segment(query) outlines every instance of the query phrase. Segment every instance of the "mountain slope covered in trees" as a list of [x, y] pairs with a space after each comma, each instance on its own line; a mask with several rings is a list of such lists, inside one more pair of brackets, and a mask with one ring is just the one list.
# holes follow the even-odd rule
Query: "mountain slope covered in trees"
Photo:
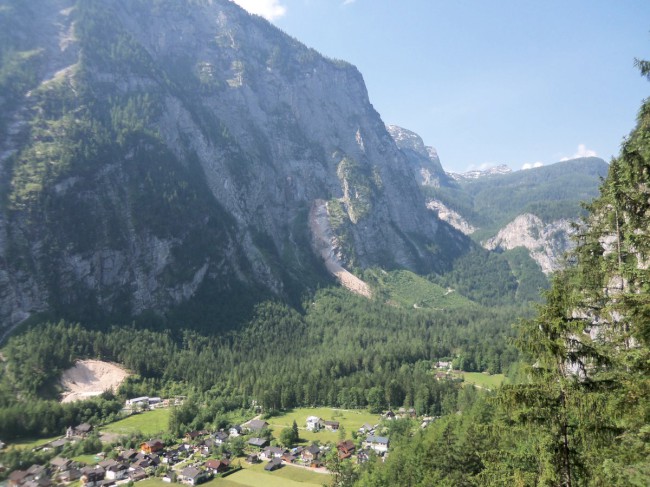
[[[517, 384], [506, 385], [487, 400], [480, 398], [459, 408], [460, 414], [446, 417], [431, 428], [399, 444], [383, 465], [377, 464], [363, 473], [359, 486], [399, 485], [644, 486], [650, 482], [650, 275], [650, 100], [641, 106], [636, 128], [624, 142], [619, 156], [612, 163], [599, 195], [588, 208], [588, 213], [569, 267], [555, 276], [536, 317], [520, 324], [518, 344], [530, 363], [526, 379]], [[650, 72], [647, 63], [641, 63], [645, 76]]]

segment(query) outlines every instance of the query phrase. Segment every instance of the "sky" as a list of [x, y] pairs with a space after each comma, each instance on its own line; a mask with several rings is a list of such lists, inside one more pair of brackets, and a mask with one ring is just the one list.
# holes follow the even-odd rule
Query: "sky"
[[650, 59], [650, 0], [233, 0], [251, 12], [267, 18], [286, 33], [331, 58], [341, 59], [356, 65], [366, 81], [370, 100], [386, 124], [398, 125], [418, 133], [426, 144], [436, 148], [446, 171], [458, 172], [506, 163], [514, 170], [549, 164], [568, 158], [594, 155], [609, 161], [618, 154], [622, 140], [632, 130], [641, 101], [650, 95], [650, 82], [641, 76], [634, 65], [634, 58]]

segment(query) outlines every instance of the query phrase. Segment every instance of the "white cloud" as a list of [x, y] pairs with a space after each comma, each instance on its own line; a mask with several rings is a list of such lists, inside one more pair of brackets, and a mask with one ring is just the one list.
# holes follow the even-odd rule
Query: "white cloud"
[[349, 5], [355, 2], [357, 0], [344, 0], [343, 3], [343, 5]]
[[543, 163], [538, 161], [539, 162], [530, 163], [526, 163], [522, 166], [522, 170], [527, 170], [529, 169], [542, 167], [544, 165]]
[[591, 150], [587, 148], [585, 144], [579, 144], [577, 152], [573, 156], [569, 157], [563, 157], [560, 161], [566, 161], [572, 159], [587, 157], [597, 157], [596, 151]]
[[259, 15], [270, 21], [272, 21], [285, 15], [287, 10], [285, 6], [280, 4], [280, 0], [231, 0], [246, 10], [251, 13]]

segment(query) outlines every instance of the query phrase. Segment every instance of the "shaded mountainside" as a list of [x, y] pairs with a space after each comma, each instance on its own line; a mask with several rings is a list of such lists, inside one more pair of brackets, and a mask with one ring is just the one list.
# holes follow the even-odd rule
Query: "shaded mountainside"
[[439, 273], [471, 243], [428, 211], [403, 152], [399, 151], [369, 101], [362, 77], [353, 65], [325, 58], [227, 0], [100, 1], [42, 0], [28, 3], [3, 0], [0, 21], [4, 28], [0, 83], [10, 96], [2, 97], [1, 181], [4, 188], [0, 224], [0, 321], [7, 327], [42, 311], [73, 319], [128, 319], [151, 310], [167, 311], [186, 320], [205, 319], [221, 327], [258, 298], [271, 295], [298, 300], [303, 290], [330, 280], [319, 257], [311, 251], [308, 215], [316, 199], [328, 202], [333, 251], [345, 267], [359, 269], [374, 265]]

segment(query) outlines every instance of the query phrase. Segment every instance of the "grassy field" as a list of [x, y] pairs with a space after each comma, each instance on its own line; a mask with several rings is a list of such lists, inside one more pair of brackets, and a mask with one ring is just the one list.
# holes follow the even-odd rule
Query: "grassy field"
[[55, 440], [61, 438], [61, 435], [49, 438], [33, 439], [20, 439], [9, 443], [7, 447], [12, 447], [22, 449], [32, 449], [50, 442]]
[[247, 464], [242, 464], [245, 468], [223, 479], [215, 479], [203, 485], [218, 487], [228, 486], [269, 487], [320, 487], [325, 484], [329, 484], [330, 478], [328, 474], [323, 474], [311, 471], [307, 469], [289, 466], [284, 466], [273, 472], [268, 472], [264, 470], [266, 462], [251, 466]]
[[462, 375], [464, 379], [465, 383], [471, 384], [486, 389], [493, 390], [499, 387], [506, 381], [506, 377], [502, 374], [489, 375], [487, 374], [476, 372], [463, 372]]
[[317, 416], [324, 420], [329, 420], [338, 421], [345, 431], [345, 438], [351, 438], [352, 431], [357, 431], [364, 423], [375, 424], [379, 422], [379, 415], [370, 413], [366, 410], [347, 410], [327, 408], [298, 408], [282, 415], [271, 418], [267, 420], [273, 430], [275, 436], [278, 437], [283, 428], [292, 426], [294, 419], [299, 427], [299, 437], [310, 442], [318, 440], [320, 443], [335, 442], [339, 441], [339, 432], [323, 430], [319, 432], [310, 432], [305, 429], [307, 416]]
[[72, 460], [84, 463], [88, 465], [93, 465], [97, 464], [100, 460], [101, 459], [94, 454], [88, 454], [86, 455], [81, 455], [73, 457]]
[[171, 409], [157, 409], [133, 415], [102, 427], [100, 431], [121, 434], [130, 434], [138, 431], [147, 436], [151, 436], [161, 432], [167, 432], [168, 424]]
[[384, 297], [387, 301], [405, 308], [452, 309], [474, 306], [472, 302], [456, 292], [448, 290], [428, 280], [409, 271], [404, 270], [387, 272], [375, 269], [365, 271], [363, 278], [372, 286], [376, 293]]

